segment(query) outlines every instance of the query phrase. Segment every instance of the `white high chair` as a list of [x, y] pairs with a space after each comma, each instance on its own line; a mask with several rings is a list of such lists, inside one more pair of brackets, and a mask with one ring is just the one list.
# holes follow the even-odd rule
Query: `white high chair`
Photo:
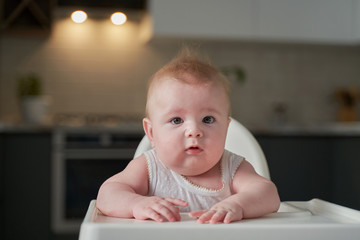
[[[284, 240], [291, 239], [295, 240], [310, 239], [328, 239], [356, 240], [360, 235], [360, 212], [317, 199], [304, 202], [282, 202], [279, 211], [256, 219], [247, 219], [229, 224], [218, 224], [214, 225], [204, 224], [197, 224], [195, 219], [191, 218], [185, 213], [181, 213], [181, 221], [175, 222], [157, 223], [151, 220], [146, 221], [131, 219], [114, 218], [102, 215], [96, 208], [96, 200], [91, 201], [80, 230], [79, 240], [133, 240], [154, 239], [161, 240], [206, 239], [210, 240], [221, 239], [228, 240], [232, 239], [257, 240]], [[259, 145], [253, 136], [245, 127], [235, 120], [231, 118], [225, 148], [246, 158], [254, 167], [258, 174], [270, 179], [268, 167], [265, 157]], [[151, 148], [150, 140], [145, 136], [140, 143], [134, 156], [139, 156], [145, 151]]]
[[[270, 179], [270, 175], [268, 167], [265, 156], [260, 146], [257, 141], [248, 129], [246, 128], [235, 119], [231, 118], [230, 124], [228, 130], [225, 147], [228, 150], [234, 153], [242, 156], [246, 158], [246, 160], [250, 162], [255, 169], [258, 174], [266, 178]], [[151, 149], [151, 144], [149, 140], [145, 134], [142, 140], [138, 146], [136, 151], [134, 157], [138, 157], [144, 152]]]

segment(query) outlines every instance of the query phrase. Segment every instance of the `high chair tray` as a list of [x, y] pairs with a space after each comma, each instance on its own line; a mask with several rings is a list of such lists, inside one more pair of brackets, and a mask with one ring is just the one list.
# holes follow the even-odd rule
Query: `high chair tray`
[[92, 200], [84, 220], [81, 226], [79, 240], [142, 240], [146, 239], [167, 240], [179, 240], [202, 239], [212, 240], [249, 239], [255, 240], [260, 239], [272, 240], [291, 239], [339, 239], [343, 240], [360, 238], [360, 212], [356, 210], [351, 209], [334, 204], [318, 199], [314, 199], [306, 202], [282, 202], [279, 211], [256, 219], [248, 219], [228, 224], [198, 224], [194, 218], [190, 218], [185, 212], [181, 214], [182, 220], [179, 222], [169, 222], [159, 223], [149, 220], [141, 220], [114, 218], [105, 216], [98, 211], [95, 206], [96, 201]]

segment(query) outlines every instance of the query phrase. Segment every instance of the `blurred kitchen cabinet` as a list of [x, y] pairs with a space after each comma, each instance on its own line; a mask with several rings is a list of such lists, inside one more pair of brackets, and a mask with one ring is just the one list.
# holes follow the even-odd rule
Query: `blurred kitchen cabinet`
[[357, 43], [359, 43], [360, 41], [360, 0], [354, 0], [354, 10], [355, 14], [354, 19], [354, 38], [355, 38]]
[[348, 137], [346, 138], [334, 138], [332, 146], [333, 171], [333, 202], [341, 205], [345, 205], [360, 210], [360, 137]]
[[260, 39], [271, 40], [304, 42], [347, 43], [354, 41], [353, 35], [354, 5], [354, 0], [345, 0], [341, 1], [335, 0], [303, 0], [299, 1], [295, 0], [256, 0], [257, 4], [257, 12], [258, 16], [256, 30], [256, 38]]
[[[206, 0], [184, 0], [180, 1], [158, 0], [149, 0], [149, 10], [152, 20], [152, 33], [154, 38], [163, 37], [177, 37], [186, 38], [247, 40], [264, 41], [295, 42], [328, 43], [352, 43], [356, 41], [354, 37], [354, 22], [358, 18], [354, 8], [358, 7], [357, 0], [345, 0], [341, 1], [333, 0], [246, 0], [228, 1]], [[360, 19], [359, 21], [359, 37], [360, 35]]]
[[8, 33], [26, 35], [46, 34], [50, 32], [52, 20], [52, 12], [54, 5], [57, 2], [54, 0], [2, 0], [0, 4], [0, 31], [3, 33]]
[[271, 178], [277, 186], [282, 201], [306, 201], [315, 198], [320, 198], [325, 200], [329, 200], [331, 196], [331, 185], [328, 183], [331, 182], [331, 164], [328, 163], [329, 159], [329, 154], [326, 139], [320, 137], [312, 138], [293, 136], [281, 136], [271, 135], [269, 136], [256, 136], [259, 142], [267, 159]]
[[277, 186], [282, 201], [305, 201], [315, 198], [319, 198], [355, 209], [360, 210], [360, 136], [337, 136], [295, 135], [257, 134], [256, 137], [263, 150], [267, 160], [270, 171], [271, 178]]
[[46, 240], [50, 239], [50, 186], [51, 140], [50, 133], [0, 133], [0, 162], [1, 166], [0, 170], [1, 182], [1, 239], [27, 239]]
[[253, 36], [253, 0], [224, 1], [212, 0], [183, 0], [179, 1], [159, 0], [149, 0], [149, 9], [152, 20], [152, 28], [154, 37], [178, 37], [201, 38], [248, 38]]

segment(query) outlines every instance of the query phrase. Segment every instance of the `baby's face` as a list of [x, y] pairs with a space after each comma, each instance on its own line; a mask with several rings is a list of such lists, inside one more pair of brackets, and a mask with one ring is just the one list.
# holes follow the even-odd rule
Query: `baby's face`
[[144, 129], [148, 128], [147, 133], [160, 159], [167, 167], [180, 174], [187, 176], [194, 176], [204, 173], [214, 167], [221, 157], [223, 153], [229, 120], [229, 102], [224, 89], [219, 85], [206, 85], [202, 84], [198, 85], [194, 85], [186, 84], [174, 79], [167, 79], [159, 83], [154, 89], [148, 101], [149, 119], [144, 119]]

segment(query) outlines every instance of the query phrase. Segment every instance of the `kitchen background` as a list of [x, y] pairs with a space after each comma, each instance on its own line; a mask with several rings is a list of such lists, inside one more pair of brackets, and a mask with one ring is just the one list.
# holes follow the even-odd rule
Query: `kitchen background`
[[142, 118], [144, 110], [147, 81], [154, 72], [175, 56], [183, 44], [189, 44], [196, 47], [211, 59], [215, 66], [220, 67], [239, 66], [246, 72], [245, 82], [241, 83], [233, 81], [232, 94], [233, 116], [247, 126], [268, 126], [274, 119], [274, 106], [280, 103], [286, 105], [288, 123], [297, 125], [306, 124], [321, 124], [336, 121], [336, 113], [339, 106], [335, 93], [338, 88], [360, 87], [360, 69], [357, 65], [360, 61], [360, 48], [358, 44], [326, 41], [321, 42], [298, 39], [287, 41], [261, 41], [257, 39], [251, 42], [247, 39], [214, 37], [207, 39], [205, 34], [190, 38], [183, 37], [153, 38], [149, 41], [142, 36], [150, 30], [143, 26], [143, 11], [129, 13], [129, 21], [121, 26], [115, 26], [106, 18], [94, 19], [89, 13], [89, 19], [82, 24], [75, 24], [69, 17], [71, 11], [55, 9], [51, 33], [47, 37], [3, 35], [1, 39], [0, 98], [0, 121], [12, 123], [21, 120], [16, 87], [18, 76], [34, 72], [41, 77], [45, 94], [51, 97], [50, 115], [61, 113], [107, 113], [130, 114]]
[[[231, 87], [232, 116], [252, 131], [262, 147], [267, 158], [272, 179], [277, 184], [282, 200], [309, 200], [316, 197], [360, 210], [359, 162], [360, 130], [360, 67], [360, 0], [303, 0], [245, 0], [237, 1], [193, 0], [171, 1], [166, 0], [132, 1], [41, 0], [21, 1], [2, 0], [0, 6], [1, 34], [0, 41], [0, 189], [5, 193], [1, 200], [1, 231], [7, 239], [77, 239], [78, 229], [89, 199], [93, 199], [99, 183], [115, 170], [114, 159], [122, 160], [121, 167], [129, 161], [143, 134], [140, 123], [144, 115], [147, 81], [152, 74], [175, 56], [184, 45], [194, 47], [220, 69], [231, 68], [246, 74], [243, 80], [230, 73]], [[17, 87], [19, 77], [33, 73], [40, 77], [48, 105], [47, 119], [36, 124], [24, 121]], [[109, 17], [119, 3], [123, 5], [129, 21], [118, 27], [110, 22]], [[88, 18], [83, 24], [74, 23], [69, 16], [81, 6], [87, 11]], [[7, 22], [12, 11], [21, 2], [27, 2], [17, 21]], [[38, 12], [34, 10], [33, 3], [37, 4], [51, 20], [49, 25], [36, 19]], [[350, 111], [350, 117], [345, 114], [340, 122], [339, 112]], [[100, 118], [110, 120], [110, 125], [101, 125]], [[80, 121], [79, 116], [91, 121]], [[19, 221], [18, 216], [23, 216], [24, 221]], [[89, 184], [94, 188], [88, 191]]]

